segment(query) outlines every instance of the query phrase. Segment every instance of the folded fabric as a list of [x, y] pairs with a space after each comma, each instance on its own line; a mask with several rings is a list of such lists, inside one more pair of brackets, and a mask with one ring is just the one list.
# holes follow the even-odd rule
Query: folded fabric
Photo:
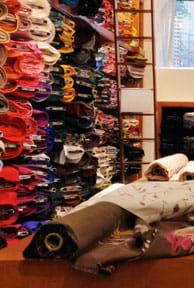
[[0, 187], [0, 191], [16, 191], [19, 187], [19, 175], [18, 171], [14, 167], [8, 166], [4, 166], [0, 172], [0, 183], [1, 181]]
[[7, 7], [9, 12], [12, 13], [17, 13], [22, 9], [22, 5], [21, 1], [17, 0], [6, 0], [5, 3], [6, 1], [6, 5]]
[[49, 1], [45, 0], [35, 0], [37, 1], [31, 0], [22, 0], [22, 4], [23, 3], [31, 7], [32, 8], [32, 12], [31, 16], [37, 18], [42, 18], [47, 17], [49, 16], [51, 7], [50, 6]]
[[[24, 145], [23, 141], [16, 141], [18, 142], [8, 140], [4, 138], [0, 142], [0, 148], [1, 152], [0, 159], [3, 160], [7, 160], [12, 159], [18, 157], [22, 153], [24, 149]], [[2, 150], [2, 146], [4, 147]]]
[[15, 11], [12, 15], [12, 13], [8, 13], [1, 21], [0, 19], [0, 30], [4, 31], [8, 33], [13, 33], [17, 31], [19, 27], [20, 22], [20, 18], [19, 15], [15, 14]]
[[76, 146], [64, 145], [59, 157], [58, 163], [62, 165], [64, 165], [66, 163], [75, 163], [73, 164], [79, 163], [81, 159], [85, 152], [85, 151], [82, 147]]
[[45, 62], [48, 65], [54, 65], [60, 58], [60, 54], [58, 50], [53, 47], [49, 44], [44, 42], [39, 41], [35, 42], [37, 43], [38, 48], [42, 51]]
[[45, 18], [31, 18], [32, 22], [30, 30], [31, 36], [33, 40], [37, 41], [41, 41], [49, 43], [51, 43], [55, 37], [55, 27], [51, 20], [47, 17], [43, 17]]
[[0, 120], [0, 131], [4, 132], [3, 133], [3, 139], [5, 139], [9, 141], [13, 141], [17, 142], [24, 141], [27, 134], [27, 132], [25, 120], [19, 117], [13, 117], [6, 115], [1, 115]]
[[167, 181], [183, 167], [189, 162], [188, 158], [185, 154], [179, 153], [175, 154], [173, 154], [168, 156], [157, 159], [150, 163], [145, 172], [144, 171], [144, 176], [150, 181]]

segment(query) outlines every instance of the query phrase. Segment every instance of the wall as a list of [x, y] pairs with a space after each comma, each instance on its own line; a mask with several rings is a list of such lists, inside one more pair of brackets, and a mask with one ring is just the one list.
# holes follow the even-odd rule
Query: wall
[[189, 68], [181, 68], [177, 69], [173, 68], [161, 68], [157, 70], [157, 101], [166, 101], [187, 102], [194, 102], [194, 70], [193, 68], [187, 69]]

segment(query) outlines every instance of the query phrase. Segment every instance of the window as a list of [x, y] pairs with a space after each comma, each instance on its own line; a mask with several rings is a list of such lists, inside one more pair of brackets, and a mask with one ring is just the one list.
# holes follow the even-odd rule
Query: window
[[173, 44], [173, 49], [172, 58], [173, 56], [172, 66], [177, 67], [194, 67], [194, 1], [192, 0], [186, 0], [188, 1], [181, 0], [177, 0], [176, 3], [176, 14], [174, 18]]

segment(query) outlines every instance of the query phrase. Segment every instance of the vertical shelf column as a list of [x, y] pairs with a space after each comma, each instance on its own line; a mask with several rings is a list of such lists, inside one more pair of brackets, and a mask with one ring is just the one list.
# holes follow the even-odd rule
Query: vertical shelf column
[[[157, 154], [156, 127], [156, 89], [154, 49], [154, 39], [153, 0], [144, 1], [138, 0], [131, 2], [115, 0], [114, 6], [115, 28], [115, 42], [116, 58], [119, 107], [120, 114], [119, 118], [120, 126], [120, 151], [121, 173], [121, 178], [124, 183], [133, 181], [142, 176], [144, 170], [149, 163], [155, 159]], [[137, 177], [127, 177], [126, 173], [133, 165], [134, 169], [140, 167], [138, 173], [134, 173]], [[126, 136], [127, 125], [131, 126], [133, 121], [137, 123], [131, 129], [135, 129], [139, 131], [138, 133], [128, 133], [128, 139]], [[125, 151], [126, 146], [135, 150], [133, 156], [130, 150], [131, 159], [126, 159]], [[125, 57], [121, 60], [123, 51], [121, 50], [125, 50]], [[136, 161], [135, 152], [139, 155]], [[123, 74], [125, 70], [127, 75]], [[126, 6], [128, 2], [128, 8]]]

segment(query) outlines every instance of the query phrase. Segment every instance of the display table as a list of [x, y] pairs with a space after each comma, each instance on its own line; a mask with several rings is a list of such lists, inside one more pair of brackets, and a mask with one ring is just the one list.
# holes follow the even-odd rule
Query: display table
[[194, 286], [194, 255], [185, 257], [166, 259], [144, 260], [122, 264], [118, 266], [115, 272], [110, 276], [95, 275], [75, 270], [71, 267], [70, 263], [62, 260], [24, 260], [22, 256], [22, 252], [30, 240], [30, 237], [28, 237], [13, 244], [6, 248], [0, 250], [0, 279], [1, 287], [6, 288], [69, 288], [142, 288], [170, 288], [177, 287], [189, 288]]

